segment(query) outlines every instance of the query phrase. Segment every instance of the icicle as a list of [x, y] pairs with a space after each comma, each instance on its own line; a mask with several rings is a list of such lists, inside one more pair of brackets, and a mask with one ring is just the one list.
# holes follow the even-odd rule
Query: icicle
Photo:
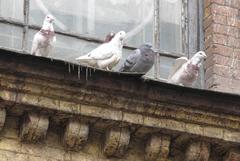
[[78, 78], [80, 81], [80, 73], [81, 75], [80, 71], [81, 73], [80, 67], [79, 65], [78, 68]]
[[68, 63], [68, 68], [70, 74], [71, 72], [71, 65], [72, 64]]
[[88, 80], [88, 68], [86, 68], [86, 80]]

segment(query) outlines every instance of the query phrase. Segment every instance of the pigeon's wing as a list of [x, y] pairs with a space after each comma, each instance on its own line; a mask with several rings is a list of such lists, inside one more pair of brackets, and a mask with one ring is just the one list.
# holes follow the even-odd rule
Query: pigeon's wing
[[115, 52], [114, 50], [116, 49], [108, 43], [106, 43], [101, 45], [100, 46], [95, 49], [93, 49], [90, 53], [86, 54], [92, 59], [99, 60], [104, 60], [109, 58], [112, 57]]
[[125, 72], [130, 71], [130, 69], [134, 66], [141, 55], [141, 51], [138, 49], [134, 50], [134, 53], [130, 54], [122, 65], [119, 70], [119, 72]]
[[169, 74], [168, 79], [170, 79], [178, 70], [182, 65], [188, 61], [188, 58], [186, 57], [181, 57], [177, 59], [176, 59], [173, 66], [172, 67]]

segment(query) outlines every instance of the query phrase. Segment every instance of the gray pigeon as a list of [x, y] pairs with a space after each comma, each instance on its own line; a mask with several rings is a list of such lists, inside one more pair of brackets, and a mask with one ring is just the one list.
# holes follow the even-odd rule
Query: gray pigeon
[[131, 54], [130, 54], [122, 65], [119, 70], [119, 72], [133, 72], [144, 73], [144, 74], [148, 72], [152, 67], [154, 63], [155, 52], [153, 51], [152, 46], [151, 44], [143, 44]]

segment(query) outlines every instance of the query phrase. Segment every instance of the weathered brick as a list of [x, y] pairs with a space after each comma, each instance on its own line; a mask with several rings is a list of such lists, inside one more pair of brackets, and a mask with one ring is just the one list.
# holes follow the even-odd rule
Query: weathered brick
[[204, 23], [203, 26], [204, 24], [204, 29], [208, 28], [213, 22], [213, 16], [212, 15], [208, 16], [205, 20], [204, 18]]
[[[230, 57], [233, 53], [234, 49], [233, 51], [233, 48], [226, 46], [218, 44], [212, 44], [208, 50], [207, 53], [216, 54], [218, 54], [226, 57]], [[240, 51], [239, 52], [240, 54]]]
[[[213, 43], [225, 45], [229, 44], [228, 43], [228, 37], [225, 35], [217, 34], [213, 34], [212, 44]], [[231, 44], [233, 42], [230, 40], [229, 39], [231, 46], [232, 45], [234, 44]]]
[[227, 44], [229, 47], [240, 48], [240, 39], [230, 36], [229, 35]]
[[219, 14], [225, 16], [231, 17], [235, 17], [238, 16], [238, 9], [229, 7], [228, 6], [224, 6], [216, 4], [212, 4], [211, 7], [211, 13], [214, 14]]
[[226, 25], [237, 27], [239, 30], [240, 26], [240, 21], [238, 17], [226, 17], [227, 22], [224, 24], [228, 24]]
[[224, 16], [216, 14], [212, 14], [213, 20], [214, 23], [225, 24], [227, 23], [227, 16]]
[[226, 5], [231, 7], [239, 9], [240, 7], [240, 1], [238, 0], [226, 0]]
[[208, 32], [212, 32], [225, 35], [234, 37], [238, 38], [238, 28], [224, 25], [218, 24], [212, 24], [209, 28], [210, 31], [208, 31], [208, 29], [206, 30], [206, 34], [208, 34]]
[[211, 3], [211, 0], [204, 0], [204, 8], [208, 7]]
[[211, 0], [212, 3], [217, 3], [218, 4], [225, 5], [225, 0]]
[[204, 19], [208, 18], [211, 14], [211, 6], [210, 6], [204, 9]]

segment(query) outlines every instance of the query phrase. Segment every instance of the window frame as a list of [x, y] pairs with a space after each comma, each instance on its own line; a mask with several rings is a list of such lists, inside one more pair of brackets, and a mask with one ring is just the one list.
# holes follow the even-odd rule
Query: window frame
[[[158, 80], [166, 81], [166, 79], [161, 78], [160, 67], [161, 60], [160, 57], [162, 56], [176, 59], [183, 56], [191, 57], [195, 51], [202, 50], [203, 48], [203, 31], [202, 27], [203, 7], [203, 0], [194, 1], [188, 0], [182, 0], [182, 43], [183, 53], [175, 53], [163, 51], [160, 50], [160, 5], [159, 7], [160, 0], [154, 0], [153, 29], [153, 35], [152, 37], [153, 41], [153, 45], [158, 54], [156, 54], [156, 58], [154, 64], [154, 70], [153, 79]], [[9, 24], [14, 25], [19, 27], [23, 27], [22, 50], [23, 53], [29, 54], [27, 50], [29, 29], [33, 29], [38, 30], [42, 27], [41, 26], [31, 25], [29, 23], [30, 0], [24, 0], [24, 5], [23, 9], [24, 15], [24, 19], [22, 23], [20, 20], [9, 18], [5, 18], [0, 15], [0, 22]], [[55, 32], [58, 34], [75, 38], [82, 40], [88, 41], [101, 44], [104, 40], [90, 36], [86, 36], [71, 32], [60, 31], [56, 30]], [[201, 86], [199, 87], [204, 87], [204, 76], [203, 71], [200, 78]], [[124, 46], [124, 48], [132, 50], [136, 49], [136, 47], [130, 46]], [[196, 17], [192, 17], [197, 15], [197, 25], [196, 22], [192, 22], [188, 19], [196, 19]], [[197, 33], [197, 40], [194, 40], [195, 36]], [[193, 40], [196, 43], [189, 43]], [[197, 10], [192, 10], [197, 7]]]

